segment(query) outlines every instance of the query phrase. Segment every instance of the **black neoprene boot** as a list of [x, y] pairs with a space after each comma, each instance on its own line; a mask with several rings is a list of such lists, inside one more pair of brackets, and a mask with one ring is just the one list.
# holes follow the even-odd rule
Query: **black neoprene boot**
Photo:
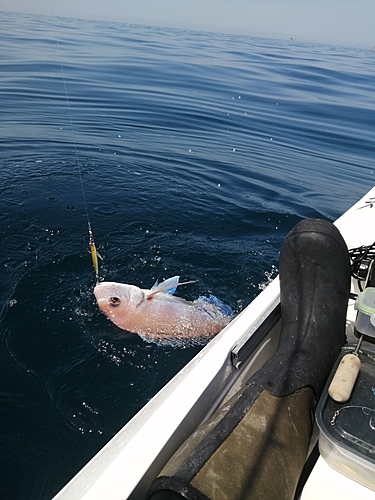
[[151, 500], [169, 499], [212, 500], [292, 500], [306, 459], [311, 438], [316, 404], [327, 378], [345, 340], [345, 325], [350, 283], [350, 264], [346, 245], [336, 226], [324, 220], [310, 219], [301, 221], [287, 236], [282, 246], [279, 266], [281, 313], [281, 328], [279, 350], [247, 383], [232, 399], [220, 408], [179, 448], [152, 484], [147, 498]]

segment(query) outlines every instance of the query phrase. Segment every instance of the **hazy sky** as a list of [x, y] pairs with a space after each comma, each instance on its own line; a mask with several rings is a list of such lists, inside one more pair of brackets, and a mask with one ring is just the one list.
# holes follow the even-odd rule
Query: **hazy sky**
[[0, 0], [0, 10], [48, 15], [97, 19], [142, 24], [244, 34], [263, 37], [287, 39], [291, 37], [296, 41], [309, 41], [371, 48], [375, 46], [375, 0], [159, 0]]

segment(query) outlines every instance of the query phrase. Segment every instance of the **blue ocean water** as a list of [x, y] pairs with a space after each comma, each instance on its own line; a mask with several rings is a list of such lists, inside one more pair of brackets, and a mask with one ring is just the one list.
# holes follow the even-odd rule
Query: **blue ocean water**
[[104, 279], [151, 287], [155, 281], [179, 274], [183, 280], [198, 280], [176, 292], [188, 300], [213, 293], [239, 313], [277, 273], [279, 248], [286, 234], [302, 217], [321, 217], [334, 220], [374, 184], [375, 51], [238, 36], [109, 23], [2, 13], [0, 19], [0, 236], [1, 240], [0, 329], [0, 496], [9, 499], [49, 499], [202, 347], [198, 345], [156, 345], [116, 328], [98, 311], [92, 294], [95, 278], [88, 250], [87, 212], [99, 251], [104, 257], [99, 273]]

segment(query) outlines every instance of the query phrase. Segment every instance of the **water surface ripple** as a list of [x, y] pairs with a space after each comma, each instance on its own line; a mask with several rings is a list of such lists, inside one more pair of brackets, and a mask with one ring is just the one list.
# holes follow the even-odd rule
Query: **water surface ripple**
[[0, 209], [1, 266], [0, 303], [0, 427], [1, 468], [0, 497], [9, 499], [50, 499], [163, 385], [202, 348], [198, 345], [156, 345], [116, 328], [98, 311], [93, 296], [94, 276], [87, 248], [87, 221], [81, 188], [80, 173], [98, 249], [105, 259], [100, 272], [104, 278], [148, 287], [173, 275], [198, 282], [178, 290], [179, 295], [191, 300], [202, 294], [214, 293], [239, 313], [277, 273], [279, 249], [286, 234], [302, 217], [321, 217], [334, 220], [373, 185], [375, 102], [374, 85], [375, 55], [374, 51], [285, 41], [109, 23], [27, 16], [2, 13], [0, 24]]

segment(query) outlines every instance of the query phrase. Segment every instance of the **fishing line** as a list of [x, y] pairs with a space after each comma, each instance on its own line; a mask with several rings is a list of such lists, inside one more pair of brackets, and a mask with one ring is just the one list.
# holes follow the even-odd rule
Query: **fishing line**
[[[79, 174], [80, 182], [86, 217], [88, 226], [89, 238], [89, 248], [96, 277], [97, 284], [99, 281], [99, 272], [98, 257], [101, 258], [100, 254], [97, 252], [94, 239], [91, 225], [89, 215], [87, 202], [84, 188], [82, 172], [80, 162], [75, 135], [69, 97], [67, 87], [63, 62], [60, 56], [60, 65], [66, 100], [71, 131], [73, 139], [73, 145], [75, 154], [76, 164]], [[61, 51], [58, 39], [56, 37], [56, 42], [58, 53], [61, 56]], [[53, 11], [52, 0], [50, 0], [51, 15], [54, 17]]]

